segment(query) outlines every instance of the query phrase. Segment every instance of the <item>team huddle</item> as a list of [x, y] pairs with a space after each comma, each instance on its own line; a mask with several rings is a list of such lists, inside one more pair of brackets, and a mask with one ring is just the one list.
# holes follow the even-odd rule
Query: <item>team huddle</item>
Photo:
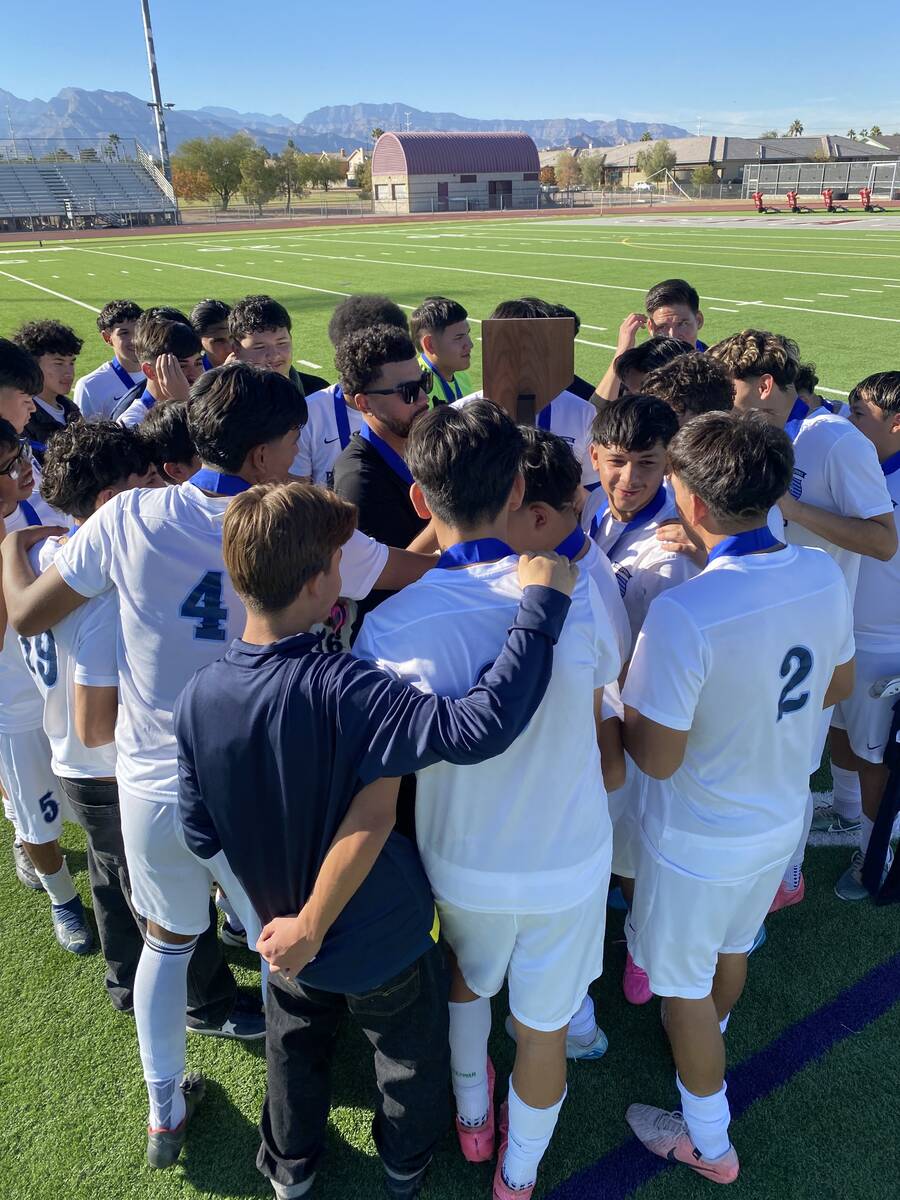
[[[738, 1178], [725, 1080], [725, 1034], [768, 914], [804, 901], [803, 856], [810, 830], [859, 838], [834, 891], [847, 902], [870, 896], [862, 871], [889, 775], [883, 761], [893, 718], [888, 680], [900, 676], [900, 370], [869, 375], [842, 406], [817, 396], [818, 379], [789, 337], [749, 328], [706, 347], [699, 295], [685, 280], [665, 280], [621, 326], [616, 357], [598, 385], [577, 377], [524, 427], [469, 382], [474, 341], [464, 306], [429, 296], [410, 315], [384, 295], [350, 295], [329, 320], [336, 382], [296, 371], [290, 313], [270, 296], [200, 301], [191, 313], [113, 300], [96, 322], [113, 359], [74, 382], [81, 338], [58, 320], [31, 321], [0, 343], [0, 499], [4, 641], [0, 658], [0, 778], [20, 882], [47, 894], [55, 937], [66, 952], [88, 954], [95, 938], [59, 843], [64, 815], [85, 829], [94, 916], [111, 1005], [134, 1016], [149, 1104], [147, 1162], [158, 1169], [175, 1164], [206, 1084], [186, 1067], [186, 1033], [266, 1042], [267, 1084], [257, 1165], [280, 1200], [312, 1195], [325, 1141], [335, 1034], [347, 1010], [371, 1042], [378, 1090], [372, 1130], [390, 1197], [415, 1197], [451, 1121], [467, 1162], [494, 1161], [494, 1200], [530, 1198], [566, 1097], [566, 1060], [599, 1061], [609, 1045], [589, 989], [602, 972], [607, 907], [627, 908], [624, 997], [638, 1006], [657, 996], [675, 1064], [680, 1112], [635, 1102], [624, 1117], [647, 1149], [721, 1184]], [[516, 1065], [501, 1087], [488, 1053], [493, 998], [506, 985]], [[239, 992], [220, 942], [259, 950], [264, 996]], [[542, 319], [578, 316], [564, 306], [529, 297], [499, 303], [492, 319]], [[834, 801], [817, 810], [808, 784], [829, 742]]]

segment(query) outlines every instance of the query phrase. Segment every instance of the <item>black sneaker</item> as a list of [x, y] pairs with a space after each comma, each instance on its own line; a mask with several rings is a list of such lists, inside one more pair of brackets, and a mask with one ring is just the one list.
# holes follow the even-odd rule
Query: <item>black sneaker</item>
[[404, 1177], [398, 1175], [383, 1164], [385, 1171], [385, 1188], [388, 1195], [394, 1200], [412, 1200], [420, 1194], [422, 1188], [431, 1163], [430, 1158], [428, 1163], [413, 1175]]
[[18, 841], [13, 842], [13, 852], [16, 876], [23, 885], [33, 890], [43, 891], [44, 887], [23, 845]]
[[208, 1036], [248, 1041], [265, 1038], [265, 1017], [260, 1000], [238, 993], [231, 1013], [223, 1022], [216, 1024], [189, 1016], [185, 1019], [187, 1032]]
[[220, 939], [226, 945], [237, 948], [248, 949], [248, 943], [246, 929], [233, 927], [226, 917], [223, 923], [220, 933]]
[[180, 1086], [184, 1095], [186, 1110], [183, 1120], [174, 1130], [148, 1130], [146, 1157], [149, 1166], [156, 1169], [165, 1169], [171, 1167], [177, 1161], [185, 1141], [187, 1125], [205, 1093], [205, 1080], [201, 1074], [195, 1072], [186, 1074]]

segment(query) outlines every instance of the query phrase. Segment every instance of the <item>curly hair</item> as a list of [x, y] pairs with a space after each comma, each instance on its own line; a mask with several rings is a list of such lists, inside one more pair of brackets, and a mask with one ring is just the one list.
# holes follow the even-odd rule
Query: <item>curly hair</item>
[[648, 373], [641, 384], [642, 393], [653, 396], [669, 405], [679, 417], [691, 416], [710, 411], [730, 411], [734, 405], [734, 388], [732, 375], [725, 364], [706, 353], [692, 351], [679, 355]]
[[12, 340], [35, 358], [48, 354], [78, 356], [84, 343], [71, 328], [56, 320], [44, 319], [25, 323], [13, 335]]
[[136, 321], [141, 315], [143, 310], [133, 301], [125, 299], [109, 301], [101, 310], [96, 320], [97, 328], [101, 333], [110, 331], [122, 322], [129, 321]]
[[60, 511], [79, 519], [85, 519], [95, 510], [97, 497], [105, 489], [124, 482], [131, 475], [143, 475], [152, 461], [148, 450], [132, 429], [110, 420], [93, 421], [76, 421], [55, 433], [48, 443], [43, 465], [40, 492], [47, 503]]
[[383, 366], [392, 363], [404, 362], [416, 358], [416, 350], [408, 333], [393, 326], [380, 324], [362, 329], [350, 334], [338, 345], [335, 356], [335, 364], [341, 385], [346, 395], [351, 396], [365, 391], [378, 375]]
[[819, 380], [816, 369], [816, 366], [813, 362], [799, 365], [795, 381], [795, 386], [798, 392], [809, 394], [814, 394], [819, 384]]
[[743, 380], [767, 374], [771, 376], [778, 387], [785, 389], [795, 384], [800, 365], [800, 353], [796, 342], [785, 336], [754, 329], [746, 329], [721, 341], [711, 348], [707, 353], [724, 364], [736, 379]]
[[284, 327], [289, 333], [293, 327], [290, 315], [286, 308], [270, 296], [263, 294], [245, 296], [236, 302], [228, 317], [230, 336], [238, 342], [249, 334], [257, 332], [270, 332]]
[[334, 348], [350, 334], [374, 325], [383, 324], [393, 326], [405, 332], [408, 328], [407, 318], [403, 311], [395, 302], [385, 295], [370, 293], [360, 293], [349, 296], [334, 309], [328, 325], [328, 336]]

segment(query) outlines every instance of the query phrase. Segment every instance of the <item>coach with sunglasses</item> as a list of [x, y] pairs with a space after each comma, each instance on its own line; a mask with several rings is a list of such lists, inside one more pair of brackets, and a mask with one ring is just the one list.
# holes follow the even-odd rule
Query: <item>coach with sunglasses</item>
[[[339, 380], [345, 396], [350, 397], [363, 418], [362, 430], [353, 434], [334, 466], [334, 491], [359, 508], [358, 526], [363, 532], [388, 545], [404, 547], [414, 540], [427, 523], [415, 513], [409, 494], [412, 479], [405, 461], [406, 442], [414, 422], [427, 410], [430, 372], [423, 372], [413, 344], [406, 332], [388, 325], [377, 324], [350, 334], [338, 344], [335, 361]], [[389, 593], [375, 591], [358, 607], [357, 626], [366, 612], [384, 600]]]

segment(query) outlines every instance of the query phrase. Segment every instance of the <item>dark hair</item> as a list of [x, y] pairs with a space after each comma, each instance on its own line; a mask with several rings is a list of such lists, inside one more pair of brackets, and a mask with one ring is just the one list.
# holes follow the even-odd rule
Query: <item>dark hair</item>
[[[22, 440], [18, 433], [10, 422], [4, 418], [0, 417], [0, 446], [11, 448], [18, 448]], [[1, 341], [6, 339], [0, 339]]]
[[813, 362], [799, 365], [794, 383], [798, 392], [805, 392], [813, 395], [819, 383], [819, 379], [816, 370], [816, 366]]
[[889, 414], [900, 414], [900, 371], [884, 371], [872, 374], [861, 381], [852, 389], [848, 401], [851, 406], [856, 402], [870, 402]]
[[626, 396], [618, 400], [606, 403], [594, 419], [591, 430], [591, 443], [609, 448], [614, 447], [633, 453], [649, 450], [659, 441], [666, 447], [678, 430], [678, 420], [672, 408], [661, 400], [644, 394]]
[[366, 390], [385, 364], [407, 361], [416, 357], [416, 350], [408, 333], [393, 326], [381, 324], [361, 329], [349, 334], [336, 346], [335, 365], [341, 385], [346, 395], [351, 396]]
[[292, 328], [291, 318], [286, 308], [270, 296], [261, 294], [246, 296], [236, 302], [229, 315], [229, 335], [238, 342], [248, 334], [285, 328], [290, 332]]
[[769, 510], [786, 492], [792, 477], [794, 462], [793, 445], [784, 431], [770, 424], [760, 412], [709, 412], [693, 418], [684, 425], [669, 445], [669, 459], [672, 470], [690, 491], [704, 501], [716, 521], [724, 525], [739, 525], [758, 518], [764, 519]]
[[100, 332], [108, 332], [124, 321], [136, 321], [141, 315], [143, 310], [134, 301], [122, 299], [108, 302], [101, 310], [96, 321], [97, 327]]
[[134, 343], [135, 352], [139, 361], [153, 363], [161, 354], [171, 354], [181, 360], [200, 353], [202, 349], [198, 336], [191, 326], [182, 322], [163, 319], [149, 315], [145, 312], [139, 319], [135, 328]]
[[190, 324], [201, 338], [209, 329], [228, 321], [231, 308], [226, 302], [217, 299], [209, 298], [198, 302], [190, 312]]
[[523, 425], [519, 430], [525, 443], [521, 461], [521, 470], [525, 484], [523, 504], [542, 502], [559, 512], [572, 503], [580, 485], [582, 472], [581, 466], [568, 443], [561, 437], [546, 430]]
[[33, 395], [39, 394], [43, 388], [43, 372], [31, 354], [12, 341], [4, 338], [0, 338], [0, 387], [9, 387]]
[[736, 379], [743, 380], [769, 374], [777, 386], [784, 389], [794, 385], [800, 365], [799, 349], [796, 342], [782, 335], [754, 329], [746, 329], [719, 342], [708, 350], [709, 355], [723, 363]]
[[307, 418], [306, 402], [291, 382], [277, 373], [235, 361], [204, 373], [191, 389], [188, 405], [188, 428], [191, 439], [202, 462], [227, 472], [238, 472], [251, 449], [275, 440], [302, 426]]
[[524, 298], [501, 301], [489, 316], [488, 320], [501, 319], [520, 319], [543, 318], [550, 316], [546, 302], [535, 298], [524, 297]]
[[13, 335], [13, 341], [35, 358], [48, 354], [78, 356], [84, 343], [71, 328], [51, 318], [24, 323]]
[[350, 295], [334, 309], [328, 325], [328, 336], [333, 346], [337, 346], [346, 336], [361, 329], [380, 324], [394, 326], [404, 332], [408, 331], [407, 318], [403, 311], [395, 302], [385, 295], [368, 293]]
[[689, 307], [695, 315], [700, 311], [700, 300], [698, 292], [687, 281], [676, 278], [662, 281], [653, 286], [647, 293], [645, 299], [645, 310], [650, 315], [658, 309], [675, 304], [683, 304]]
[[188, 421], [188, 401], [172, 401], [162, 404], [156, 404], [150, 409], [145, 420], [135, 427], [137, 435], [147, 448], [147, 453], [163, 475], [165, 462], [191, 464], [197, 452], [190, 435]]
[[150, 455], [133, 430], [109, 419], [93, 421], [76, 421], [55, 433], [48, 443], [43, 463], [40, 492], [46, 502], [59, 511], [84, 520], [95, 510], [97, 497], [101, 491], [124, 481], [129, 475], [145, 473], [151, 461]]
[[636, 345], [616, 357], [613, 364], [617, 376], [622, 382], [626, 372], [633, 370], [646, 374], [666, 364], [680, 355], [691, 352], [695, 349], [690, 343], [664, 336], [656, 336]]
[[163, 306], [152, 306], [144, 310], [142, 315], [148, 318], [154, 318], [160, 320], [176, 321], [185, 324], [190, 325], [190, 318], [180, 310], [171, 306], [161, 305]]
[[575, 328], [575, 336], [577, 337], [580, 331], [581, 325], [581, 321], [579, 315], [573, 310], [567, 306], [562, 304], [555, 303], [553, 304], [547, 304], [547, 315], [551, 317], [561, 318], [570, 317], [574, 320]]
[[449, 326], [467, 320], [468, 314], [465, 308], [456, 301], [440, 296], [433, 296], [425, 299], [414, 309], [409, 319], [409, 327], [410, 335], [416, 346], [420, 346], [422, 335], [428, 333], [441, 333]]
[[413, 424], [407, 444], [406, 459], [412, 475], [423, 491], [430, 510], [440, 520], [457, 528], [465, 529], [496, 518], [505, 505], [520, 469], [524, 443], [522, 432], [500, 407], [487, 400], [475, 400], [459, 409], [444, 405], [425, 413]]
[[730, 411], [734, 406], [734, 386], [732, 376], [724, 364], [705, 353], [692, 350], [678, 356], [647, 374], [641, 385], [642, 394], [654, 396], [669, 405], [679, 417], [691, 416], [710, 411]]

